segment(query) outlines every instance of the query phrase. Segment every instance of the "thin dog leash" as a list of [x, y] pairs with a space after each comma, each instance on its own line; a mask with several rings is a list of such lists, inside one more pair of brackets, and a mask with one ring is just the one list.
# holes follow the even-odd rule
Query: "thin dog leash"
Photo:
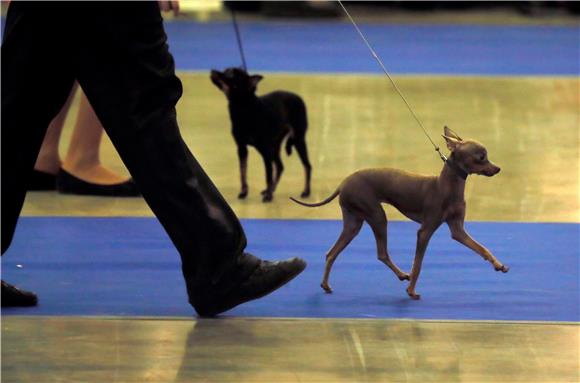
[[232, 8], [231, 12], [233, 25], [235, 30], [238, 46], [242, 61], [242, 65], [243, 69], [247, 72], [247, 67], [244, 53], [242, 44], [239, 30], [235, 13], [235, 12]]
[[374, 50], [369, 43], [343, 4], [341, 0], [337, 0], [340, 5], [350, 20], [356, 30], [370, 51], [372, 55], [377, 61], [391, 82], [395, 89], [402, 99], [417, 122], [420, 127], [423, 131], [425, 135], [438, 153], [441, 159], [445, 162], [448, 158], [443, 154], [441, 153], [440, 149], [433, 141], [429, 135], [421, 122], [402, 93], [388, 72], [384, 65], [382, 61]]

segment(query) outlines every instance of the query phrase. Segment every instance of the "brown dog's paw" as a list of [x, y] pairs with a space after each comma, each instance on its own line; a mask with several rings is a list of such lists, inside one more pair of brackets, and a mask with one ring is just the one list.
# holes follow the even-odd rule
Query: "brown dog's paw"
[[398, 276], [399, 280], [401, 281], [410, 280], [410, 275], [406, 273], [402, 273], [404, 274]]
[[245, 199], [247, 197], [248, 193], [247, 191], [243, 191], [238, 194], [238, 199]]
[[310, 194], [310, 190], [306, 190], [301, 193], [301, 198], [305, 198], [310, 196], [311, 192]]
[[408, 289], [406, 290], [408, 294], [411, 298], [411, 299], [416, 300], [420, 300], [420, 295], [415, 293], [414, 291], [411, 291]]
[[321, 283], [320, 287], [326, 292], [324, 293], [331, 294], [333, 292], [332, 288], [327, 284]]
[[271, 202], [273, 199], [273, 195], [271, 193], [268, 193], [264, 194], [262, 198], [262, 202], [267, 203], [267, 202]]
[[495, 267], [496, 272], [497, 271], [500, 271], [504, 273], [507, 273], [509, 271], [509, 267], [505, 265], [503, 265], [499, 267]]

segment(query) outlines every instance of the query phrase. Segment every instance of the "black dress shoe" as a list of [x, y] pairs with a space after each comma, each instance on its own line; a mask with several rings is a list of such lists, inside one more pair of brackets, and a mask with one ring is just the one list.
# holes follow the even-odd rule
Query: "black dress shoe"
[[217, 296], [209, 297], [193, 305], [198, 314], [203, 317], [212, 317], [231, 309], [243, 303], [260, 298], [267, 295], [281, 287], [290, 281], [302, 272], [306, 266], [306, 262], [299, 258], [292, 258], [288, 260], [272, 262], [268, 261], [261, 261], [248, 278], [232, 288], [228, 291]]
[[135, 183], [132, 179], [122, 183], [109, 185], [94, 184], [80, 179], [61, 168], [56, 178], [56, 188], [60, 193], [67, 194], [118, 197], [136, 197], [141, 195]]
[[1, 283], [1, 307], [25, 307], [36, 306], [38, 301], [37, 297], [34, 293], [18, 289], [14, 286], [9, 284], [2, 280]]
[[37, 170], [33, 170], [33, 172], [29, 180], [28, 185], [28, 191], [52, 191], [56, 190], [56, 175]]

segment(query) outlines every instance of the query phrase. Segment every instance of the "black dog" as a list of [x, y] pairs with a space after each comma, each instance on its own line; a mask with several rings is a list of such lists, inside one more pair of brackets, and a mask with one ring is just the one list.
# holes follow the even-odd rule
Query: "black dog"
[[[264, 203], [272, 200], [274, 192], [284, 169], [280, 156], [280, 151], [283, 140], [287, 137], [285, 148], [288, 155], [292, 154], [292, 145], [296, 148], [305, 170], [305, 187], [300, 196], [305, 197], [310, 196], [311, 165], [309, 161], [305, 139], [307, 124], [306, 108], [302, 99], [296, 94], [284, 91], [277, 91], [258, 97], [255, 93], [258, 82], [264, 78], [260, 75], [250, 75], [244, 70], [237, 68], [229, 68], [222, 72], [211, 70], [211, 81], [226, 95], [229, 102], [229, 110], [232, 127], [232, 133], [237, 144], [240, 163], [241, 181], [241, 191], [238, 197], [242, 199], [248, 195], [248, 187], [246, 179], [247, 167], [248, 145], [254, 146], [263, 157], [266, 173], [266, 188], [262, 193]], [[273, 175], [273, 164], [277, 174]]]

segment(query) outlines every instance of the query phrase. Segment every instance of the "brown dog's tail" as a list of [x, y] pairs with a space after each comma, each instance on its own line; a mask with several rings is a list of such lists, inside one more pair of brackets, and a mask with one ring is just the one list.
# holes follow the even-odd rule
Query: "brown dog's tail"
[[330, 202], [340, 194], [340, 189], [337, 189], [334, 193], [324, 200], [320, 202], [311, 204], [304, 202], [298, 200], [292, 197], [290, 197], [291, 200], [301, 205], [308, 207], [316, 207], [324, 205]]

